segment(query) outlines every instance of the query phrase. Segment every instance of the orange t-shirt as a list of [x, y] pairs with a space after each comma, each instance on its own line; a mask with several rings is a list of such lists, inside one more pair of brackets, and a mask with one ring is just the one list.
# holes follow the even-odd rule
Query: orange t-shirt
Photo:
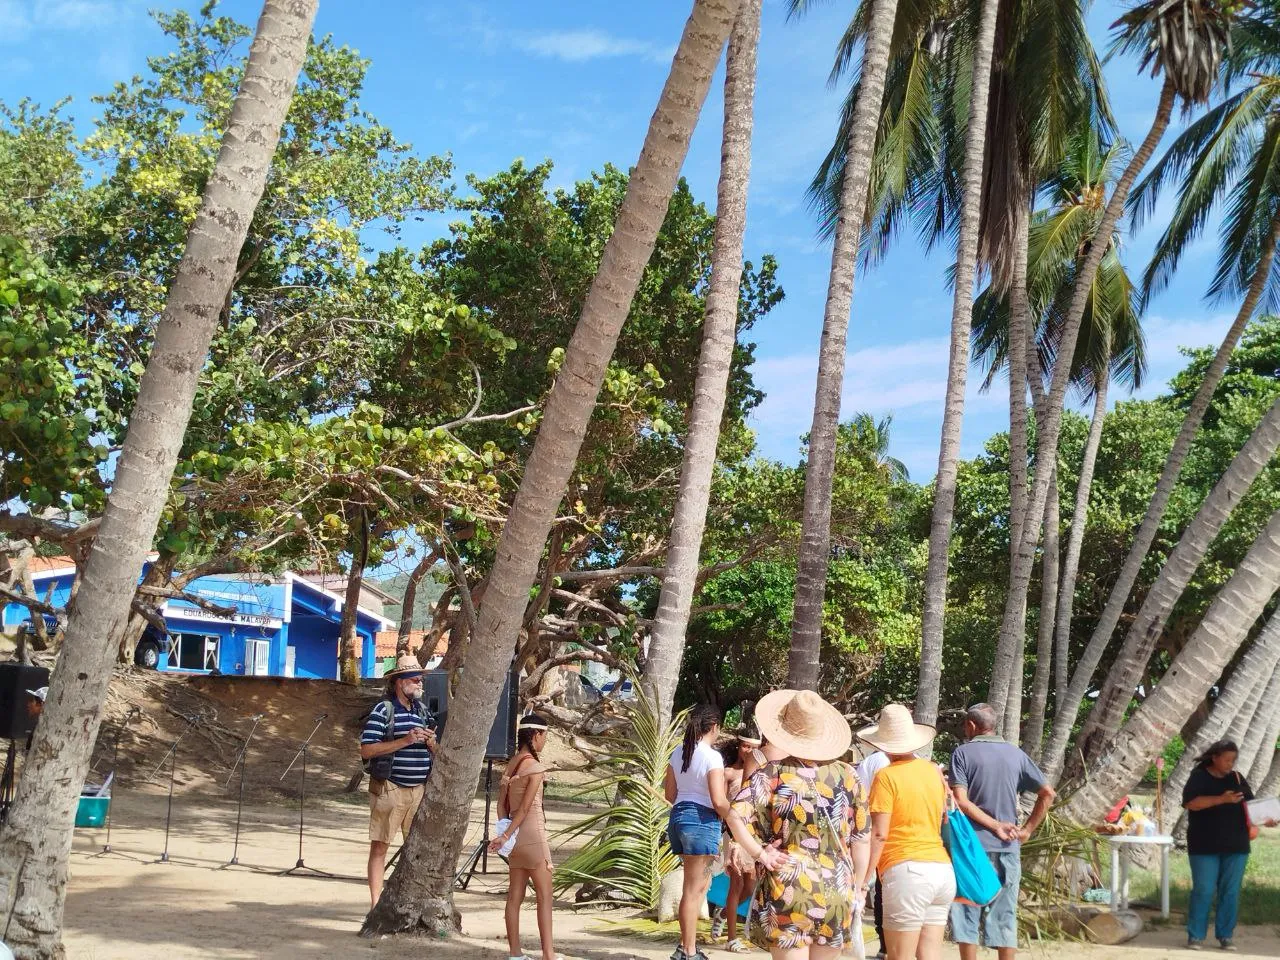
[[950, 862], [941, 837], [941, 825], [945, 809], [945, 788], [938, 768], [928, 760], [914, 759], [895, 761], [877, 773], [870, 793], [869, 806], [871, 814], [890, 814], [890, 828], [876, 868], [881, 874], [900, 862]]

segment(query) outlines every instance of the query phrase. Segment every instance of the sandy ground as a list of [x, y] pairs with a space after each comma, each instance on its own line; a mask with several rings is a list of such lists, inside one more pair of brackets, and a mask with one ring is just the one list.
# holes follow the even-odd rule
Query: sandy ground
[[[277, 876], [275, 872], [293, 866], [298, 857], [296, 805], [258, 803], [246, 808], [237, 867], [225, 867], [231, 855], [235, 808], [221, 791], [175, 797], [168, 863], [155, 863], [164, 848], [165, 797], [158, 787], [121, 790], [114, 801], [111, 855], [100, 855], [107, 833], [101, 829], [76, 830], [64, 936], [71, 960], [193, 960], [197, 958], [289, 958], [293, 960], [372, 956], [388, 958], [505, 958], [502, 934], [502, 900], [507, 883], [501, 860], [491, 859], [491, 875], [477, 875], [468, 892], [457, 895], [457, 906], [463, 912], [465, 936], [446, 942], [401, 937], [366, 942], [355, 935], [368, 904], [363, 875], [368, 821], [362, 805], [324, 799], [308, 805], [303, 855], [307, 865], [338, 875], [331, 879], [303, 875]], [[672, 946], [591, 932], [600, 915], [574, 912], [566, 902], [556, 914], [556, 949], [568, 958], [666, 960]], [[1139, 940], [1116, 948], [1070, 945], [1034, 949], [1023, 955], [1081, 960], [1143, 960], [1180, 955], [1183, 933], [1175, 926], [1145, 933]], [[1241, 930], [1239, 957], [1280, 957], [1280, 927]], [[526, 950], [537, 956], [532, 901], [523, 915]], [[553, 828], [573, 818], [576, 809], [552, 802], [548, 809]], [[476, 803], [470, 840], [479, 834], [483, 805]], [[731, 956], [712, 947], [711, 956]]]

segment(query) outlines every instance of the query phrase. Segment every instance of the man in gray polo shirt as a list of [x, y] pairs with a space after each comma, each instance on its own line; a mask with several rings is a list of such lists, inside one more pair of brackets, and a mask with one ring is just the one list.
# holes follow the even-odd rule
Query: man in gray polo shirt
[[[965, 742], [952, 753], [951, 782], [957, 806], [969, 818], [1002, 883], [1001, 892], [986, 909], [957, 903], [952, 906], [951, 917], [954, 937], [959, 946], [961, 960], [977, 959], [980, 928], [986, 945], [997, 949], [999, 960], [1014, 960], [1017, 946], [1017, 904], [1021, 876], [1020, 845], [1032, 835], [1047, 813], [1056, 794], [1034, 762], [1020, 749], [995, 734], [998, 718], [992, 706], [982, 703], [969, 708], [964, 725]], [[1035, 792], [1037, 800], [1025, 824], [1019, 827], [1019, 794]]]

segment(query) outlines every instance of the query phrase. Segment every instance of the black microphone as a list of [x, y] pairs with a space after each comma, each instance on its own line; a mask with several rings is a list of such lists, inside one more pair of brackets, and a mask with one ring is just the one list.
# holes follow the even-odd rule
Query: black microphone
[[315, 718], [317, 722], [327, 718], [328, 714], [326, 713], [322, 713]]

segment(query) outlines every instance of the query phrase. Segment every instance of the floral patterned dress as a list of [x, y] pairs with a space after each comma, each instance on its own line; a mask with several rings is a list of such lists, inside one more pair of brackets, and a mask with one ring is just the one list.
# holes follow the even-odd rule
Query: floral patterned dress
[[853, 868], [849, 852], [850, 844], [868, 834], [869, 825], [866, 791], [850, 765], [839, 761], [816, 766], [789, 759], [762, 766], [744, 785], [732, 803], [733, 811], [745, 820], [758, 842], [767, 845], [780, 838], [782, 851], [791, 857], [790, 865], [777, 872], [764, 872], [761, 893], [763, 900], [762, 923], [768, 946], [791, 949], [814, 944], [843, 948], [850, 938], [854, 909]]

